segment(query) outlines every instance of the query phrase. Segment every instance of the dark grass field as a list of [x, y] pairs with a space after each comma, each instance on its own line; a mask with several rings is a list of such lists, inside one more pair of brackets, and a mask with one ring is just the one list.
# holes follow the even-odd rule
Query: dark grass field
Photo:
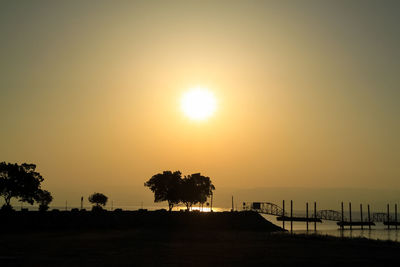
[[66, 232], [3, 234], [0, 245], [1, 256], [0, 261], [0, 266], [292, 266], [296, 265], [301, 266], [305, 264], [316, 266], [398, 266], [400, 251], [400, 244], [392, 242], [384, 242], [361, 239], [341, 239], [330, 237], [306, 236], [290, 236], [290, 234], [270, 234], [261, 232], [241, 231], [223, 231], [219, 232], [197, 231], [169, 231], [145, 229], [121, 230], [71, 231]]
[[247, 229], [204, 229], [196, 224], [196, 227], [182, 229], [172, 228], [139, 227], [119, 229], [77, 229], [44, 231], [38, 230], [3, 232], [0, 238], [0, 266], [153, 266], [398, 266], [400, 253], [400, 243], [366, 240], [368, 239], [343, 239], [331, 237], [296, 235], [292, 236], [284, 232], [254, 231]]

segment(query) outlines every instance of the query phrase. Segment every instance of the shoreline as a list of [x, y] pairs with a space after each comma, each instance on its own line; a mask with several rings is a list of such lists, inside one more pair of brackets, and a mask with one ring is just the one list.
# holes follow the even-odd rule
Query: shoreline
[[176, 212], [174, 211], [170, 212], [163, 210], [149, 211], [145, 210], [129, 211], [116, 210], [112, 212], [106, 211], [57, 211], [43, 212], [31, 211], [0, 213], [0, 230], [6, 229], [11, 230], [15, 229], [19, 230], [23, 229], [27, 231], [66, 229], [116, 229], [143, 228], [194, 229], [199, 228], [213, 230], [246, 230], [271, 232], [276, 231], [283, 231], [283, 229], [270, 222], [257, 213], [252, 211], [234, 212], [200, 212], [194, 211], [188, 212], [182, 211]]

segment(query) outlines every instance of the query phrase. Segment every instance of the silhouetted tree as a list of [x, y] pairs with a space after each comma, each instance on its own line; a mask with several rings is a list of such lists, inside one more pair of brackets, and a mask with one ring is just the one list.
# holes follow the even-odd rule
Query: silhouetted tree
[[196, 184], [198, 198], [198, 202], [204, 205], [204, 204], [211, 195], [213, 190], [215, 190], [215, 186], [212, 183], [210, 178], [205, 176], [203, 176], [199, 173], [198, 173], [190, 175], [192, 176], [190, 177], [195, 180]]
[[44, 179], [39, 173], [35, 171], [37, 165], [24, 163], [20, 165], [2, 162], [0, 164], [0, 195], [4, 197], [5, 203], [4, 207], [12, 208], [10, 203], [12, 198], [16, 198], [22, 202], [26, 202], [32, 205], [39, 192], [41, 183]]
[[94, 205], [93, 210], [102, 210], [102, 207], [100, 206], [105, 206], [108, 200], [108, 197], [101, 193], [92, 193], [94, 194], [90, 195], [88, 199], [90, 203], [95, 204], [95, 207]]
[[180, 199], [181, 171], [170, 172], [172, 171], [165, 171], [162, 173], [160, 173], [153, 176], [144, 184], [145, 186], [150, 188], [150, 189], [154, 194], [154, 202], [168, 201], [169, 211], [171, 211], [174, 205], [180, 203]]
[[49, 207], [50, 206], [48, 206], [53, 199], [53, 198], [49, 192], [45, 190], [39, 190], [38, 193], [35, 198], [36, 202], [40, 204], [39, 207], [39, 211], [47, 211]]
[[200, 203], [203, 205], [207, 200], [208, 197], [212, 194], [212, 190], [215, 190], [215, 188], [211, 181], [209, 177], [204, 176], [199, 173], [195, 173], [184, 177], [181, 183], [180, 194], [181, 198], [180, 200], [186, 205], [187, 211], [194, 205], [192, 204]]
[[190, 210], [193, 204], [197, 203], [196, 198], [196, 188], [193, 179], [190, 179], [190, 174], [189, 176], [185, 176], [182, 180], [180, 187], [180, 201], [186, 206], [187, 210]]

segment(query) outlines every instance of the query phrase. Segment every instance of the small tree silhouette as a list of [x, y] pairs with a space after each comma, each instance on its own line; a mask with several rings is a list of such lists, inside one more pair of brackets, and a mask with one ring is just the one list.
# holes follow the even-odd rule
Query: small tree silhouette
[[101, 193], [92, 193], [94, 194], [90, 195], [88, 199], [90, 203], [95, 204], [95, 206], [93, 206], [92, 210], [102, 210], [102, 207], [100, 206], [105, 206], [107, 202], [108, 198], [108, 197]]
[[48, 210], [49, 206], [48, 207], [49, 203], [53, 200], [53, 198], [49, 192], [45, 190], [39, 190], [36, 197], [35, 196], [36, 203], [37, 201], [40, 205], [39, 206], [39, 211], [44, 211]]

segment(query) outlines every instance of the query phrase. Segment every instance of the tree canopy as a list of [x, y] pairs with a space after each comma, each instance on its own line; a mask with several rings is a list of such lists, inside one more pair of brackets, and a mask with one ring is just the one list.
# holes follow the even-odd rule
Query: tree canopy
[[155, 201], [156, 202], [168, 201], [169, 209], [171, 211], [174, 205], [178, 204], [181, 202], [185, 205], [188, 210], [195, 204], [198, 203], [204, 204], [215, 188], [209, 177], [204, 176], [199, 173], [189, 175], [182, 178], [180, 171], [173, 172], [169, 171], [165, 171], [162, 173], [156, 174], [144, 184], [154, 193]]
[[46, 190], [42, 190], [40, 189], [37, 194], [35, 198], [36, 202], [40, 203], [39, 204], [39, 210], [41, 211], [45, 211], [50, 207], [48, 206], [53, 199], [52, 195]]
[[108, 197], [105, 195], [101, 193], [92, 193], [94, 194], [90, 195], [88, 199], [90, 203], [94, 204], [98, 207], [103, 206], [105, 206], [108, 200]]
[[215, 188], [211, 181], [209, 177], [204, 176], [199, 173], [195, 173], [187, 176], [182, 180], [181, 201], [186, 205], [187, 209], [191, 208], [194, 204], [199, 203], [204, 204], [209, 196], [211, 196], [212, 192]]
[[10, 203], [12, 198], [15, 198], [22, 202], [26, 202], [32, 205], [37, 198], [39, 193], [41, 189], [41, 183], [44, 180], [40, 173], [36, 171], [36, 165], [24, 163], [20, 165], [11, 163], [1, 162], [0, 165], [0, 195], [4, 198], [5, 202], [5, 206], [11, 207]]
[[154, 202], [168, 201], [169, 210], [172, 210], [173, 206], [179, 203], [180, 201], [179, 189], [181, 181], [181, 171], [170, 172], [172, 171], [165, 171], [162, 173], [160, 173], [153, 176], [145, 183], [145, 186], [150, 188], [150, 189], [154, 194]]

